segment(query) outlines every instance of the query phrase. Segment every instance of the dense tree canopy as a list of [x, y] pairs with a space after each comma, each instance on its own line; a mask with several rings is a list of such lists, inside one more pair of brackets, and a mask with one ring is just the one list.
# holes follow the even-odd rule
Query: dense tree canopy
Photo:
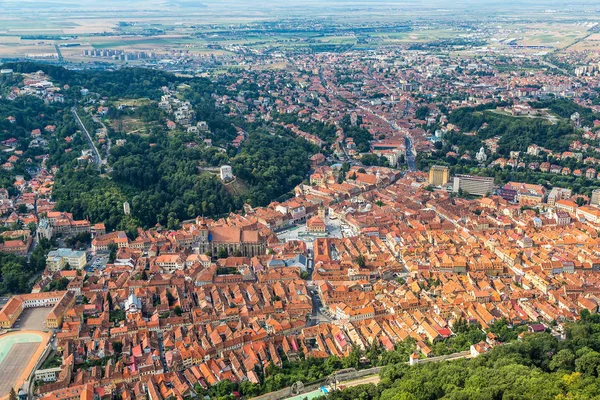
[[[539, 102], [532, 102], [531, 105], [538, 108], [546, 108], [559, 118], [552, 122], [540, 117], [530, 118], [526, 116], [512, 117], [502, 111], [492, 110], [498, 106], [505, 106], [505, 103], [493, 103], [475, 107], [467, 107], [454, 110], [449, 117], [450, 122], [456, 124], [462, 132], [448, 132], [441, 141], [435, 143], [434, 150], [430, 153], [418, 153], [417, 158], [417, 167], [422, 170], [427, 170], [434, 164], [449, 165], [451, 174], [471, 174], [494, 177], [496, 184], [501, 185], [509, 181], [516, 181], [542, 185], [548, 188], [556, 186], [572, 188], [574, 192], [590, 196], [592, 191], [600, 185], [596, 179], [587, 179], [584, 175], [548, 173], [535, 169], [544, 162], [575, 170], [586, 171], [591, 165], [583, 161], [586, 157], [599, 158], [594, 142], [582, 137], [583, 130], [575, 128], [570, 119], [571, 114], [578, 111], [582, 117], [582, 126], [598, 117], [591, 109], [576, 104], [569, 100], [562, 99]], [[482, 141], [494, 137], [499, 138], [497, 153], [493, 154], [488, 150], [488, 164], [499, 157], [510, 158], [510, 151], [520, 151], [519, 160], [523, 165], [517, 167], [481, 165], [474, 156], [485, 143]], [[568, 150], [574, 140], [590, 145], [588, 149], [581, 150], [583, 157], [560, 157], [560, 152]], [[542, 152], [536, 156], [525, 153], [531, 143], [550, 149], [553, 153]], [[471, 158], [465, 159], [448, 153], [457, 150], [458, 156], [468, 153]]]
[[370, 142], [373, 138], [370, 132], [365, 128], [359, 126], [355, 126], [351, 124], [351, 119], [349, 115], [347, 115], [341, 120], [340, 124], [343, 130], [346, 137], [353, 139], [356, 146], [357, 151], [362, 153], [370, 151]]
[[466, 107], [457, 109], [450, 114], [448, 121], [458, 126], [464, 132], [477, 131], [477, 136], [466, 136], [462, 134], [452, 134], [445, 137], [446, 142], [459, 146], [461, 152], [467, 150], [475, 153], [482, 145], [482, 141], [496, 136], [500, 137], [498, 153], [504, 156], [508, 156], [510, 151], [526, 151], [529, 145], [534, 144], [559, 152], [568, 150], [570, 143], [579, 137], [574, 131], [570, 121], [560, 120], [554, 124], [542, 118], [519, 118], [500, 114], [490, 110]]
[[309, 158], [317, 149], [303, 139], [281, 136], [273, 136], [257, 133], [244, 143], [241, 152], [231, 160], [234, 174], [249, 184], [251, 188], [245, 200], [254, 205], [266, 205], [271, 201], [287, 193], [302, 181], [310, 169]]
[[379, 156], [375, 154], [369, 153], [370, 154], [366, 154], [361, 157], [361, 161], [364, 165], [369, 166], [375, 166], [390, 167], [389, 162], [387, 158], [383, 156]]
[[210, 129], [210, 133], [206, 136], [213, 141], [213, 144], [223, 147], [230, 143], [237, 135], [237, 131], [233, 125], [231, 120], [225, 114], [224, 110], [216, 107], [212, 95], [220, 91], [222, 88], [213, 84], [209, 81], [205, 79], [196, 79], [191, 81], [188, 88], [184, 92], [186, 99], [188, 99], [192, 105], [198, 121], [205, 121]]
[[49, 241], [42, 239], [32, 254], [28, 262], [26, 257], [18, 256], [12, 254], [0, 253], [0, 295], [24, 293], [28, 293], [33, 285], [35, 276], [44, 270], [46, 263], [46, 256], [52, 245]]
[[[110, 159], [113, 169], [110, 180], [91, 167], [84, 170], [75, 170], [65, 169], [56, 182], [54, 193], [59, 208], [72, 212], [77, 218], [89, 218], [93, 221], [104, 221], [109, 229], [121, 228], [133, 233], [138, 223], [144, 226], [152, 226], [158, 222], [173, 227], [177, 225], [183, 220], [203, 214], [208, 215], [219, 215], [235, 210], [238, 205], [225, 189], [219, 179], [212, 174], [202, 173], [198, 168], [201, 162], [206, 158], [210, 159], [212, 152], [193, 148], [186, 148], [184, 143], [178, 138], [170, 138], [166, 136], [154, 136], [150, 138], [131, 137], [129, 145], [112, 148]], [[122, 207], [125, 201], [130, 202], [132, 215], [126, 218]]]
[[[54, 195], [58, 202], [58, 208], [72, 212], [76, 218], [89, 218], [93, 221], [104, 221], [109, 229], [126, 229], [133, 235], [137, 224], [148, 227], [158, 222], [169, 227], [175, 227], [182, 221], [199, 215], [218, 216], [240, 209], [245, 201], [255, 205], [264, 205], [287, 193], [303, 180], [309, 169], [309, 158], [314, 148], [304, 140], [272, 136], [258, 133], [252, 134], [242, 147], [240, 153], [231, 158], [219, 150], [202, 146], [186, 147], [190, 138], [183, 135], [170, 136], [163, 132], [158, 132], [148, 137], [130, 136], [127, 146], [113, 147], [109, 159], [112, 169], [110, 176], [104, 176], [92, 167], [80, 169], [65, 168], [55, 183]], [[247, 185], [247, 190], [240, 193], [231, 193], [214, 173], [204, 171], [203, 168], [217, 167], [230, 162], [236, 176]], [[130, 202], [132, 215], [126, 218], [122, 206], [125, 201]]]
[[316, 121], [307, 121], [299, 117], [297, 113], [285, 114], [275, 113], [273, 117], [276, 120], [286, 124], [293, 124], [303, 131], [314, 135], [318, 137], [329, 145], [333, 144], [337, 137], [337, 127], [334, 125]]
[[158, 101], [162, 93], [160, 87], [184, 81], [175, 75], [160, 71], [143, 68], [122, 68], [115, 71], [106, 71], [92, 70], [74, 71], [61, 67], [50, 65], [24, 62], [4, 64], [4, 68], [10, 68], [19, 73], [32, 73], [41, 69], [60, 85], [69, 85], [73, 91], [73, 96], [77, 96], [76, 91], [81, 88], [85, 88], [92, 92], [111, 98], [134, 98], [147, 97]]
[[422, 400], [439, 399], [587, 399], [600, 397], [600, 382], [598, 378], [600, 365], [600, 316], [582, 312], [582, 321], [568, 326], [567, 331], [567, 340], [561, 341], [547, 333], [528, 335], [521, 341], [517, 341], [495, 348], [491, 351], [474, 359], [423, 364], [411, 367], [405, 363], [392, 364], [381, 372], [381, 384], [360, 386], [329, 394], [326, 398], [335, 399], [375, 399], [379, 400], [406, 399]]
[[594, 113], [592, 109], [582, 106], [570, 100], [564, 99], [557, 99], [530, 103], [531, 106], [539, 109], [546, 108], [560, 117], [565, 118], [570, 118], [575, 113], [579, 113], [582, 126], [593, 126], [595, 120], [600, 118], [600, 114]]

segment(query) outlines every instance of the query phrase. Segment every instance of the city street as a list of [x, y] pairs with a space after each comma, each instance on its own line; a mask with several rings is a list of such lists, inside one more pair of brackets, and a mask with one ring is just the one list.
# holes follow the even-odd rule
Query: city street
[[311, 316], [307, 323], [308, 327], [316, 325], [320, 323], [327, 323], [332, 322], [332, 319], [326, 315], [321, 311], [323, 305], [317, 291], [317, 287], [310, 284], [310, 281], [307, 287], [311, 296], [312, 306], [312, 311]]

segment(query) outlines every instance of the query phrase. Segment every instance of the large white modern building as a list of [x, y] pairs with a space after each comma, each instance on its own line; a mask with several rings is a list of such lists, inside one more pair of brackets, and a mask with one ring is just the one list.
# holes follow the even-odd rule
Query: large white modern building
[[454, 177], [453, 186], [453, 192], [456, 193], [461, 190], [468, 194], [482, 196], [493, 192], [494, 186], [494, 179], [490, 177], [484, 177], [465, 175], [458, 175]]

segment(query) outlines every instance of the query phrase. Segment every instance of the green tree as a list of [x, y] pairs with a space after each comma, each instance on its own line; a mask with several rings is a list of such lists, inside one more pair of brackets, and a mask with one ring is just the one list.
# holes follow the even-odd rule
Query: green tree
[[48, 286], [44, 288], [43, 292], [59, 291], [66, 290], [68, 285], [70, 281], [65, 277], [63, 277], [58, 279], [52, 280]]
[[361, 268], [365, 268], [366, 266], [366, 261], [364, 255], [360, 254], [355, 260], [355, 263]]
[[116, 354], [121, 354], [123, 346], [123, 343], [119, 341], [114, 341], [116, 342], [112, 342], [112, 347]]
[[351, 351], [349, 356], [345, 358], [342, 362], [343, 362], [344, 368], [358, 368], [360, 363], [360, 359], [362, 355], [360, 350], [358, 347], [354, 346]]
[[585, 348], [578, 351], [578, 357], [575, 361], [575, 370], [589, 376], [597, 376], [598, 372], [598, 368], [600, 365], [600, 353], [599, 353], [588, 348]]
[[422, 120], [426, 119], [429, 113], [429, 108], [426, 106], [421, 106], [417, 108], [415, 112], [415, 117], [418, 119]]
[[549, 368], [554, 371], [563, 369], [561, 370], [569, 371], [573, 370], [574, 362], [576, 357], [570, 349], [561, 349], [557, 354], [553, 356], [549, 364]]
[[223, 248], [220, 248], [217, 253], [217, 258], [221, 259], [222, 258], [227, 258], [228, 256], [228, 254], [227, 249]]
[[114, 263], [116, 259], [118, 248], [116, 244], [113, 243], [109, 244], [109, 252], [110, 250], [108, 262], [110, 263]]

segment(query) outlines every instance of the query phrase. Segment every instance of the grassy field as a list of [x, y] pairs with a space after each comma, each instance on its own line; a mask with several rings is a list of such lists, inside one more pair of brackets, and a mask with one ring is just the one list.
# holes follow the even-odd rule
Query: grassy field
[[94, 38], [89, 38], [88, 42], [94, 49], [115, 49], [126, 48], [132, 50], [141, 50], [154, 49], [167, 46], [170, 47], [181, 47], [199, 42], [197, 40], [184, 36], [173, 35], [171, 36], [134, 37], [126, 37], [114, 36]]
[[148, 98], [139, 98], [137, 99], [120, 99], [115, 102], [116, 105], [124, 105], [128, 107], [137, 107], [150, 104], [154, 101]]
[[381, 40], [381, 44], [386, 45], [413, 43], [424, 43], [435, 40], [457, 37], [465, 33], [461, 31], [452, 29], [424, 29], [420, 30], [414, 30], [402, 32], [380, 33], [370, 35]]
[[561, 49], [572, 44], [577, 40], [586, 36], [590, 26], [578, 23], [568, 23], [557, 21], [557, 22], [522, 24], [523, 23], [501, 24], [498, 26], [503, 35], [508, 38], [517, 39], [517, 44], [525, 46], [547, 46], [556, 49]]
[[42, 54], [49, 54], [56, 53], [54, 46], [50, 44], [34, 44], [29, 41], [21, 41], [17, 44], [13, 43], [0, 43], [0, 58], [12, 58], [28, 56], [38, 56]]
[[0, 45], [5, 44], [18, 44], [22, 41], [21, 40], [20, 36], [0, 36]]
[[580, 41], [569, 48], [570, 51], [593, 52], [600, 52], [600, 33], [590, 34], [585, 40]]
[[138, 135], [143, 136], [148, 134], [151, 124], [144, 123], [134, 118], [128, 117], [124, 117], [118, 120], [112, 120], [108, 123], [115, 131], [130, 134]]

